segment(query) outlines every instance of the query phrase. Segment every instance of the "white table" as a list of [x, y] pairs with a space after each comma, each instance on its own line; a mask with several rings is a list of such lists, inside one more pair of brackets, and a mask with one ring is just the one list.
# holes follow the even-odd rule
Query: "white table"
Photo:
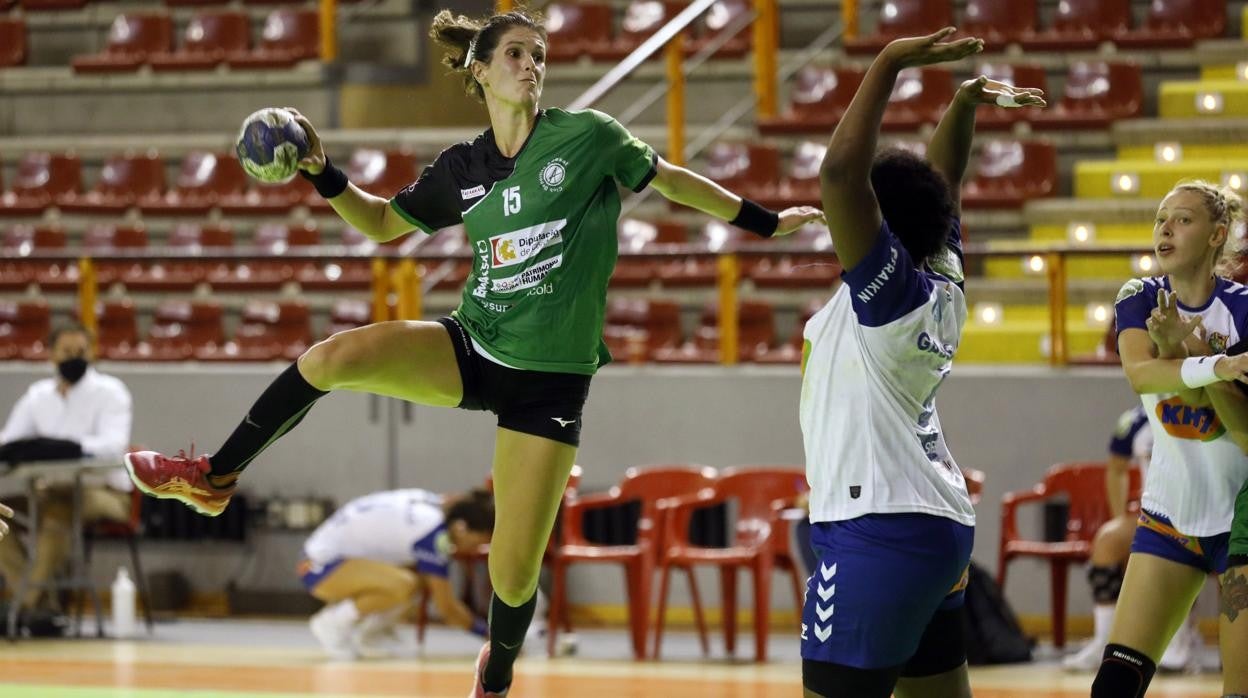
[[14, 517], [16, 521], [25, 526], [26, 565], [9, 607], [5, 634], [12, 642], [18, 638], [17, 624], [21, 601], [30, 585], [30, 576], [33, 571], [38, 533], [39, 514], [38, 507], [40, 487], [48, 484], [69, 483], [73, 485], [71, 532], [70, 575], [62, 580], [51, 580], [42, 586], [54, 589], [81, 589], [90, 593], [96, 617], [97, 636], [104, 637], [100, 599], [97, 591], [87, 575], [83, 539], [82, 501], [83, 476], [119, 467], [122, 463], [115, 459], [77, 459], [23, 463], [0, 475], [0, 488], [9, 489], [11, 485], [21, 485], [26, 493], [28, 501], [26, 514]]

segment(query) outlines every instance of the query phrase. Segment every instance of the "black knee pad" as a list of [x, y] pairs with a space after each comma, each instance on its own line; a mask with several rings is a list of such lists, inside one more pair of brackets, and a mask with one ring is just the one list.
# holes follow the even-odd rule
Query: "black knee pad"
[[1094, 601], [1099, 604], [1115, 604], [1119, 596], [1124, 576], [1124, 568], [1120, 566], [1109, 567], [1097, 566], [1091, 566], [1088, 571], [1088, 579], [1092, 588]]
[[1144, 698], [1147, 689], [1156, 670], [1156, 664], [1142, 653], [1122, 645], [1110, 644], [1104, 649], [1103, 660], [1092, 687], [1091, 698]]
[[825, 698], [889, 698], [900, 674], [900, 666], [882, 669], [861, 669], [838, 664], [803, 659], [802, 669], [803, 683], [805, 688]]
[[941, 674], [954, 670], [966, 662], [966, 649], [962, 615], [965, 611], [961, 608], [936, 611], [926, 628], [915, 653], [903, 667], [900, 675], [909, 678], [916, 678]]

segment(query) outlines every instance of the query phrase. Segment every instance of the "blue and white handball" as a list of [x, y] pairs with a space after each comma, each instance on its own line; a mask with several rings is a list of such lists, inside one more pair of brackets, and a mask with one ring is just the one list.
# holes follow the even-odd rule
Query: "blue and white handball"
[[250, 176], [267, 183], [283, 183], [289, 181], [297, 174], [299, 161], [308, 154], [310, 148], [307, 134], [288, 110], [275, 108], [267, 108], [254, 112], [245, 119], [237, 139], [236, 154], [243, 168]]

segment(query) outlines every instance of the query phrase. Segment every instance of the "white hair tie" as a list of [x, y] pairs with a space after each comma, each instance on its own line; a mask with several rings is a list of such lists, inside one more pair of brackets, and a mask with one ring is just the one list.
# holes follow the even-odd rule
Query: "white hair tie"
[[472, 61], [473, 63], [476, 44], [476, 38], [470, 41], [463, 67], [466, 69], [470, 68]]

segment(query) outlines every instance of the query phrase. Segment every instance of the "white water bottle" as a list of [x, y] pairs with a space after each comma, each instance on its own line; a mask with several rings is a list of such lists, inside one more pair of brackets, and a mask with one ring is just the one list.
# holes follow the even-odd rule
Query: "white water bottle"
[[111, 596], [112, 618], [115, 637], [121, 639], [134, 637], [136, 630], [136, 587], [129, 575], [128, 569], [123, 566], [118, 569], [117, 575], [111, 586]]

